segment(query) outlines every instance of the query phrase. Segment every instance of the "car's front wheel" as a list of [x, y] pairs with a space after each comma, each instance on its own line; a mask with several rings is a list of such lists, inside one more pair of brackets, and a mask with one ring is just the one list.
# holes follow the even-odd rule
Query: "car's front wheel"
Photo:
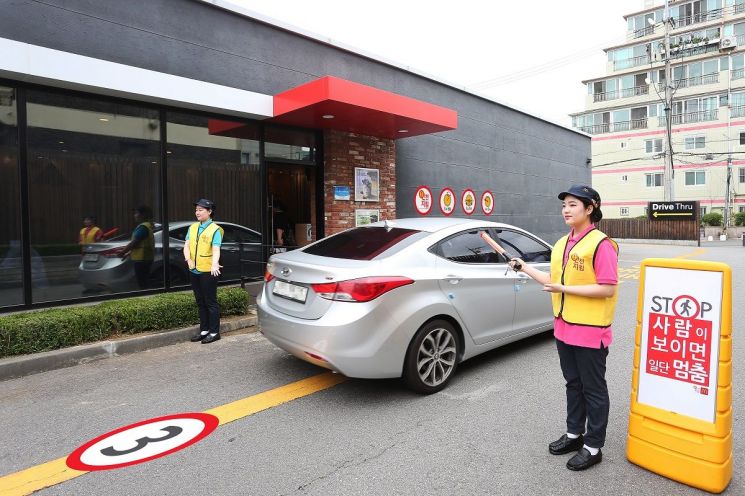
[[440, 391], [445, 387], [455, 373], [460, 346], [457, 332], [452, 324], [443, 320], [434, 320], [425, 324], [418, 330], [409, 347], [404, 365], [403, 378], [408, 387], [421, 394], [430, 394]]

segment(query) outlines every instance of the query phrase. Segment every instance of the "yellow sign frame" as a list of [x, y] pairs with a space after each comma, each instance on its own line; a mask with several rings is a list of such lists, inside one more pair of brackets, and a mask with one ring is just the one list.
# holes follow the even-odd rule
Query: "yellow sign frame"
[[[732, 269], [724, 263], [691, 260], [650, 258], [642, 261], [640, 269], [631, 400], [627, 441], [627, 457], [629, 461], [649, 470], [682, 483], [714, 493], [721, 493], [730, 482], [732, 474]], [[638, 395], [643, 322], [646, 271], [647, 267], [654, 267], [716, 272], [722, 273], [722, 292], [715, 420], [713, 423], [637, 402]]]

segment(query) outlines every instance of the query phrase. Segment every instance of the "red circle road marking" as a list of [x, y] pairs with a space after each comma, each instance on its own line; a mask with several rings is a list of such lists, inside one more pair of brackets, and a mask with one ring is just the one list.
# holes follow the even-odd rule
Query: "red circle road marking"
[[[181, 413], [146, 420], [122, 427], [91, 440], [78, 448], [69, 455], [66, 461], [67, 466], [75, 470], [86, 471], [107, 470], [120, 468], [153, 460], [170, 454], [185, 448], [201, 440], [213, 432], [219, 426], [219, 419], [214, 415], [203, 413]], [[160, 453], [153, 454], [140, 459], [134, 459], [126, 462], [97, 465], [93, 465], [83, 462], [81, 458], [89, 448], [106, 439], [120, 433], [142, 426], [169, 420], [197, 420], [203, 424], [203, 428], [195, 435], [190, 437], [183, 442]], [[157, 442], [157, 438], [152, 441]]]

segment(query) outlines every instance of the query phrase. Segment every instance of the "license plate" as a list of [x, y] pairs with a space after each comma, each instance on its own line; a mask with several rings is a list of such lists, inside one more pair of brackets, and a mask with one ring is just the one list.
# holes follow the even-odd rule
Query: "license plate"
[[306, 301], [308, 288], [277, 280], [276, 279], [273, 290], [273, 294], [303, 303]]
[[88, 262], [97, 262], [99, 257], [99, 255], [97, 254], [85, 254], [83, 257], [83, 261]]

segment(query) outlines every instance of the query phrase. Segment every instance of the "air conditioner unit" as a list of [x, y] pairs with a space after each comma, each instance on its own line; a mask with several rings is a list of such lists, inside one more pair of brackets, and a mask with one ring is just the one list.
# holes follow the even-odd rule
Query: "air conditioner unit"
[[722, 50], [732, 49], [736, 48], [737, 44], [737, 37], [733, 36], [729, 36], [721, 38], [719, 45], [719, 49]]

